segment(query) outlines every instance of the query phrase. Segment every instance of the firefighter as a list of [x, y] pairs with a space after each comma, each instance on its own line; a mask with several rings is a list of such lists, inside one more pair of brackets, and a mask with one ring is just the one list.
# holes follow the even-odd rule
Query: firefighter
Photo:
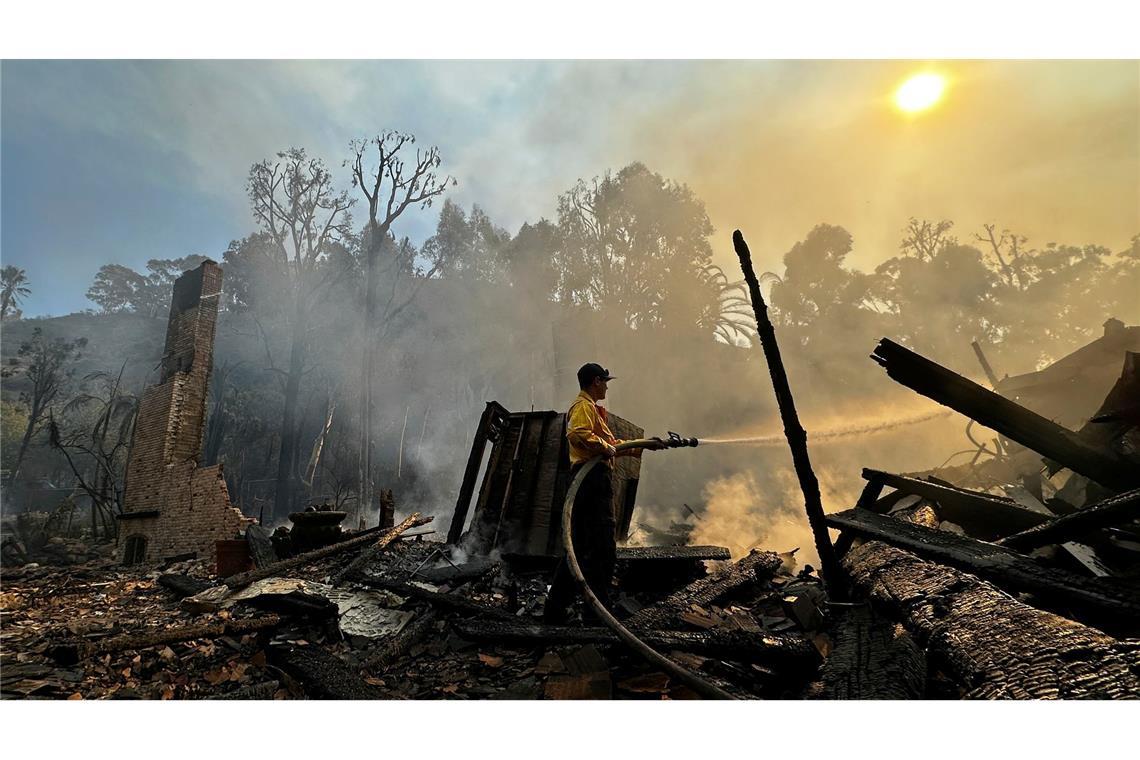
[[[641, 448], [618, 452], [614, 448], [623, 442], [614, 436], [607, 423], [607, 411], [597, 403], [606, 398], [608, 382], [615, 378], [598, 363], [586, 363], [577, 372], [580, 391], [569, 409], [566, 434], [568, 440], [572, 479], [586, 462], [600, 455], [604, 460], [590, 470], [581, 484], [574, 503], [571, 530], [575, 554], [587, 583], [602, 602], [608, 607], [616, 557], [616, 523], [613, 506], [612, 461], [615, 456], [640, 456]], [[566, 623], [575, 593], [575, 585], [567, 560], [564, 556], [556, 569], [544, 611], [544, 622], [552, 624]], [[658, 441], [644, 447], [653, 450], [665, 448], [665, 443]], [[593, 618], [593, 611], [588, 609], [586, 615]]]

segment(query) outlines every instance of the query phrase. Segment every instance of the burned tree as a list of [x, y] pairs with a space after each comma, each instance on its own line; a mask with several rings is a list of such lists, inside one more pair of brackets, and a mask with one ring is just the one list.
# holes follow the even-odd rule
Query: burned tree
[[125, 468], [139, 404], [139, 397], [123, 388], [124, 363], [117, 374], [94, 372], [83, 378], [99, 387], [86, 390], [73, 397], [62, 409], [65, 414], [94, 409], [94, 416], [88, 424], [77, 429], [63, 430], [49, 413], [49, 444], [63, 455], [79, 487], [92, 499], [91, 526], [92, 536], [97, 536], [100, 523], [106, 536], [116, 535], [115, 516], [122, 512]]
[[[263, 267], [276, 287], [263, 304], [281, 310], [275, 316], [282, 320], [288, 335], [288, 361], [284, 368], [272, 367], [282, 379], [283, 405], [273, 513], [280, 518], [290, 510], [297, 481], [294, 462], [298, 443], [298, 403], [307, 360], [313, 306], [326, 288], [343, 274], [341, 268], [328, 263], [331, 251], [350, 235], [350, 200], [346, 192], [334, 192], [331, 174], [322, 161], [307, 156], [304, 150], [294, 148], [277, 154], [277, 161], [263, 161], [251, 167], [247, 188], [254, 216], [271, 245], [256, 247]], [[272, 360], [267, 340], [266, 350]]]
[[49, 340], [42, 333], [41, 329], [36, 327], [31, 339], [21, 345], [17, 353], [20, 363], [24, 365], [26, 378], [31, 388], [20, 395], [28, 408], [28, 419], [15, 462], [9, 477], [10, 482], [15, 482], [18, 476], [31, 440], [74, 371], [68, 366], [79, 357], [87, 342], [85, 338], [68, 341], [58, 338]]
[[[413, 164], [409, 155], [415, 142], [414, 135], [393, 131], [386, 131], [370, 139], [354, 141], [351, 145], [352, 156], [347, 163], [351, 166], [354, 186], [360, 189], [368, 204], [368, 219], [364, 232], [365, 296], [360, 423], [359, 504], [361, 509], [369, 509], [373, 500], [374, 487], [372, 479], [372, 441], [374, 381], [374, 362], [377, 328], [382, 329], [412, 302], [418, 288], [406, 289], [397, 296], [397, 284], [402, 278], [415, 272], [414, 253], [406, 239], [401, 245], [395, 245], [391, 237], [392, 224], [410, 207], [429, 208], [434, 200], [457, 182], [450, 176], [439, 178], [436, 172], [441, 162], [438, 148], [416, 149]], [[437, 273], [442, 263], [436, 261], [428, 272], [419, 274], [426, 279]], [[385, 279], [386, 293], [382, 296], [379, 291], [381, 277]]]

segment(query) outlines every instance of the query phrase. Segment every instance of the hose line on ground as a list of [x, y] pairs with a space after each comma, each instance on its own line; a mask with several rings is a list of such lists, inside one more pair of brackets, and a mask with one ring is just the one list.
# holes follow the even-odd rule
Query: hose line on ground
[[[646, 660], [677, 679], [702, 697], [713, 699], [737, 699], [734, 696], [677, 664], [644, 643], [612, 615], [601, 602], [590, 587], [583, 574], [574, 551], [572, 536], [572, 512], [578, 491], [585, 477], [603, 458], [598, 456], [585, 463], [572, 480], [568, 489], [562, 514], [562, 536], [569, 567], [585, 598], [604, 623], [627, 645]], [[660, 442], [655, 439], [640, 439], [623, 442], [615, 447], [619, 451], [644, 447]]]

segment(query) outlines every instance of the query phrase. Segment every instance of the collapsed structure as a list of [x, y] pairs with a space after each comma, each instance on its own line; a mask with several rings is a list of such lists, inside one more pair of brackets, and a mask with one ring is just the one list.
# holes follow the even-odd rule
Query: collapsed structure
[[176, 279], [158, 383], [148, 388], [141, 398], [127, 470], [120, 533], [120, 560], [127, 565], [186, 555], [213, 560], [217, 541], [235, 538], [252, 521], [231, 504], [221, 464], [203, 468], [198, 465], [204, 434], [208, 385], [213, 367], [213, 348], [223, 270], [209, 259]]

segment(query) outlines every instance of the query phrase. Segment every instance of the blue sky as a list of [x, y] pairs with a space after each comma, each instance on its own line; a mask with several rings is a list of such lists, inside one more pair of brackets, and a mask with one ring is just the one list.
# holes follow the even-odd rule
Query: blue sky
[[[325, 159], [344, 188], [350, 179], [342, 166], [349, 140], [389, 128], [404, 129], [441, 148], [444, 169], [460, 181], [450, 195], [465, 206], [477, 201], [507, 230], [554, 213], [557, 195], [581, 179], [637, 161], [689, 185], [705, 200], [717, 232], [713, 245], [720, 263], [731, 266], [730, 230], [741, 226], [767, 269], [818, 221], [845, 225], [856, 237], [855, 265], [867, 267], [892, 254], [907, 216], [951, 218], [964, 239], [990, 220], [1028, 234], [1033, 242], [1097, 242], [1120, 250], [1140, 228], [1140, 69], [1134, 62], [652, 62], [210, 61], [5, 61], [0, 69], [0, 257], [27, 270], [34, 291], [23, 307], [27, 315], [59, 314], [90, 307], [83, 295], [101, 264], [115, 262], [141, 269], [147, 259], [201, 253], [218, 257], [230, 240], [253, 231], [243, 184], [250, 165], [292, 145]], [[951, 78], [944, 104], [919, 118], [903, 117], [890, 107], [890, 92], [909, 72], [933, 66]], [[406, 218], [397, 232], [421, 241], [435, 225], [435, 210]]]

